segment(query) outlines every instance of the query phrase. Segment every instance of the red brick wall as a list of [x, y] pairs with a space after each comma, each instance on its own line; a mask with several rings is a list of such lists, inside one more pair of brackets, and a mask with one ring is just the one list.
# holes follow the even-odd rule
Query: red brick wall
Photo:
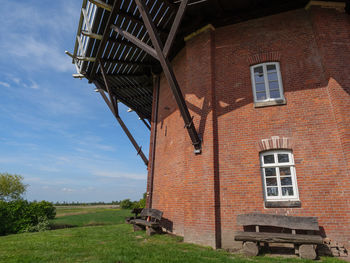
[[[154, 174], [153, 207], [163, 210], [169, 230], [184, 236], [186, 241], [217, 247], [234, 247], [233, 232], [241, 228], [235, 223], [236, 214], [256, 212], [319, 217], [319, 222], [328, 236], [342, 242], [350, 240], [350, 232], [349, 129], [349, 87], [350, 75], [345, 67], [349, 61], [349, 29], [340, 31], [341, 38], [335, 28], [348, 26], [349, 21], [345, 14], [329, 9], [322, 10], [312, 7], [311, 13], [304, 10], [298, 10], [207, 31], [191, 39], [173, 62], [176, 75], [199, 133], [203, 139], [203, 154], [195, 155], [183, 122], [165, 78], [161, 76], [160, 96]], [[272, 136], [287, 137], [292, 142], [301, 208], [264, 208], [262, 181], [259, 160], [259, 142]], [[286, 105], [254, 108], [249, 66], [254, 62], [264, 62], [272, 60], [280, 62]], [[332, 22], [333, 33], [323, 34], [328, 15]], [[340, 45], [345, 55], [336, 53]]]

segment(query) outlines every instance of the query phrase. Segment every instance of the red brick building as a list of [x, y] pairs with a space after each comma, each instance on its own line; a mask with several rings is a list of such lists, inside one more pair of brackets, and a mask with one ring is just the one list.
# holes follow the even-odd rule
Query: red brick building
[[[206, 26], [179, 31], [185, 42], [176, 46], [171, 63], [195, 128], [201, 140], [200, 154], [194, 154], [191, 138], [184, 127], [184, 120], [166, 72], [161, 69], [152, 69], [154, 83], [149, 114], [130, 100], [122, 93], [121, 84], [111, 77], [111, 93], [108, 89], [108, 82], [103, 83], [102, 76], [94, 77], [94, 64], [85, 65], [87, 72], [86, 77], [112, 96], [109, 105], [113, 112], [113, 96], [131, 107], [151, 122], [151, 143], [148, 167], [148, 205], [163, 211], [164, 226], [168, 231], [184, 237], [185, 241], [216, 247], [235, 248], [234, 231], [241, 229], [236, 224], [236, 215], [253, 212], [299, 216], [318, 216], [321, 234], [350, 246], [350, 28], [349, 3], [312, 1], [307, 6], [299, 0], [299, 7], [280, 8], [270, 12], [261, 12], [257, 15], [246, 15], [241, 19], [228, 19], [229, 15], [225, 15], [225, 23], [214, 20]], [[107, 75], [113, 73], [107, 63]], [[188, 17], [184, 24], [190, 25]], [[127, 38], [121, 30], [117, 32]]]
[[[309, 10], [299, 9], [218, 28], [209, 26], [202, 32], [188, 39], [185, 46], [173, 61], [174, 69], [195, 124], [202, 138], [202, 154], [194, 156], [190, 139], [183, 128], [183, 122], [164, 76], [161, 76], [158, 112], [156, 125], [151, 126], [153, 134], [157, 130], [155, 142], [153, 189], [151, 193], [152, 207], [162, 210], [169, 221], [169, 230], [184, 237], [186, 241], [218, 247], [232, 247], [234, 231], [240, 229], [235, 223], [236, 215], [251, 212], [304, 216], [317, 216], [326, 236], [347, 243], [350, 238], [350, 17], [344, 11], [316, 6], [310, 6]], [[263, 165], [259, 155], [277, 152], [293, 154], [290, 167], [296, 170], [291, 181], [284, 184], [293, 185], [294, 194], [273, 199], [265, 193], [266, 181], [262, 173]], [[280, 101], [274, 98], [259, 103], [254, 97], [251, 70], [252, 66], [271, 62], [279, 64], [283, 89]], [[277, 192], [283, 189], [272, 175], [269, 184], [277, 186]]]

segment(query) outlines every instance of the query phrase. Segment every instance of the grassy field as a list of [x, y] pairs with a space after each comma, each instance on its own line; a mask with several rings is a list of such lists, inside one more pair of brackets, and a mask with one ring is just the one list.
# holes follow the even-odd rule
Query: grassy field
[[59, 228], [59, 226], [87, 226], [106, 225], [119, 224], [124, 223], [126, 217], [131, 215], [130, 210], [116, 209], [110, 208], [110, 206], [97, 206], [93, 207], [88, 206], [79, 208], [75, 207], [56, 207], [57, 214], [55, 219], [51, 221], [53, 228]]
[[[120, 262], [125, 263], [135, 262], [152, 263], [165, 263], [180, 262], [182, 263], [231, 262], [314, 262], [294, 258], [280, 258], [264, 256], [253, 258], [246, 258], [228, 253], [224, 251], [216, 251], [210, 248], [183, 243], [181, 238], [168, 235], [158, 235], [150, 237], [146, 236], [144, 231], [133, 233], [132, 226], [123, 223], [124, 217], [130, 213], [129, 211], [104, 209], [102, 208], [86, 213], [81, 210], [81, 214], [61, 216], [54, 220], [63, 220], [67, 224], [72, 224], [85, 225], [89, 222], [97, 222], [107, 224], [103, 226], [77, 227], [73, 228], [48, 231], [44, 232], [19, 234], [0, 237], [0, 262], [10, 263], [15, 262], [31, 263], [44, 262], [105, 262], [116, 263]], [[342, 261], [332, 258], [322, 258], [322, 262], [329, 263]], [[58, 214], [63, 214], [61, 210]], [[66, 211], [67, 214], [72, 211]]]

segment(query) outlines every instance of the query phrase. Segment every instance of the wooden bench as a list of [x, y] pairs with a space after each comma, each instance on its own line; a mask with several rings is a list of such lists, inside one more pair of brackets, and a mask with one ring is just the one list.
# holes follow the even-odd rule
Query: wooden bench
[[[250, 256], [254, 256], [258, 255], [261, 243], [265, 243], [266, 246], [270, 243], [290, 243], [294, 244], [296, 254], [299, 254], [300, 258], [312, 259], [316, 259], [317, 256], [316, 251], [316, 246], [323, 243], [323, 238], [318, 234], [319, 228], [317, 217], [300, 217], [265, 214], [251, 213], [253, 214], [237, 215], [237, 224], [246, 227], [253, 227], [253, 231], [249, 232], [243, 231], [239, 231], [235, 233], [235, 241], [243, 241], [243, 253]], [[271, 230], [275, 230], [272, 233]]]
[[143, 230], [146, 229], [146, 233], [151, 236], [152, 235], [156, 233], [161, 233], [162, 231], [161, 227], [160, 226], [160, 221], [162, 217], [163, 212], [160, 211], [160, 210], [148, 208], [144, 208], [141, 212], [139, 218], [134, 219], [130, 220], [130, 223], [133, 224], [134, 230], [135, 231]]
[[140, 214], [143, 209], [141, 208], [135, 208], [130, 212], [134, 214], [134, 216], [132, 217], [126, 217], [125, 222], [128, 224], [130, 224], [130, 221], [134, 219], [138, 219], [139, 218], [138, 214]]

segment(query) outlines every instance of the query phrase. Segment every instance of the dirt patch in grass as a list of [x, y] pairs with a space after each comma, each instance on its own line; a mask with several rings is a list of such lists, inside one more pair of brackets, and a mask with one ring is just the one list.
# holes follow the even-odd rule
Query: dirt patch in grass
[[50, 230], [55, 230], [59, 229], [72, 228], [78, 227], [77, 225], [65, 224], [51, 224], [50, 226]]

